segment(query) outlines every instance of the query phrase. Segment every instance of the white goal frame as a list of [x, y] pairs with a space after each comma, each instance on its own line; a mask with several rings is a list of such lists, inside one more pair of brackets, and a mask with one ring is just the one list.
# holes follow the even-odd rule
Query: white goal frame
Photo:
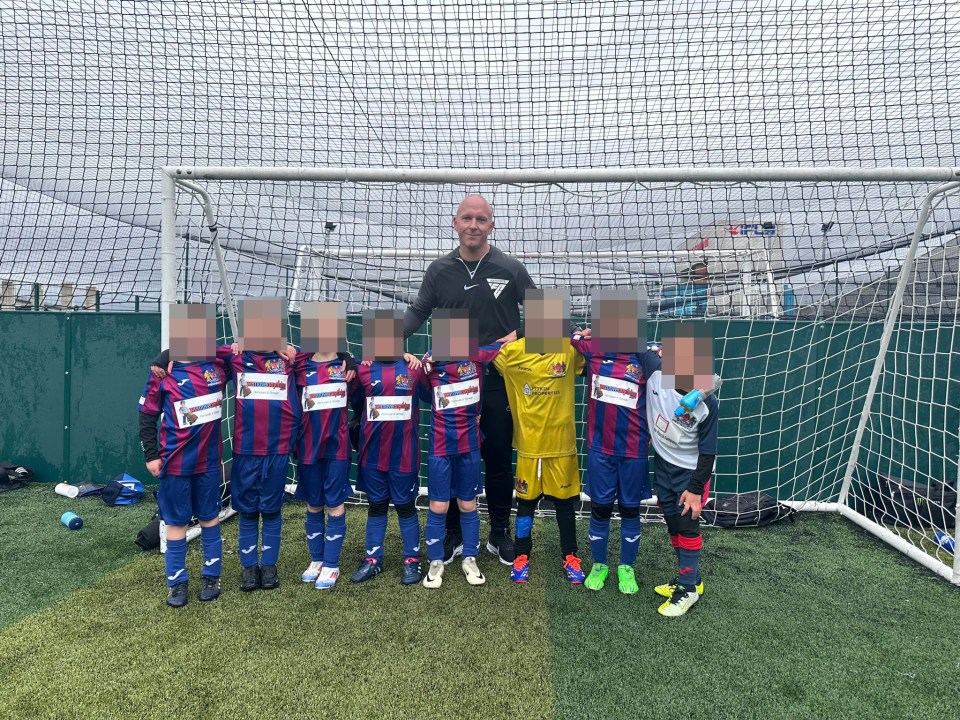
[[[938, 183], [922, 201], [907, 254], [901, 266], [897, 285], [886, 312], [878, 356], [873, 367], [837, 502], [802, 502], [796, 504], [803, 509], [838, 513], [955, 585], [960, 585], [960, 551], [954, 551], [952, 566], [925, 552], [889, 529], [858, 512], [850, 505], [850, 490], [865, 431], [891, 339], [927, 220], [934, 205], [946, 195], [960, 191], [960, 167], [886, 167], [870, 168], [848, 167], [633, 168], [522, 170], [367, 168], [166, 166], [161, 169], [161, 344], [168, 347], [170, 305], [177, 301], [177, 192], [183, 190], [201, 202], [222, 279], [228, 278], [217, 238], [216, 214], [212, 198], [196, 181], [218, 180], [352, 182], [363, 183], [476, 184], [673, 183], [826, 182], [917, 182]], [[224, 298], [231, 328], [237, 328], [228, 282], [224, 282]], [[957, 520], [952, 537], [960, 539], [960, 499], [954, 512]], [[604, 259], [601, 253], [581, 253], [592, 259]], [[400, 257], [399, 253], [380, 250], [387, 257]]]

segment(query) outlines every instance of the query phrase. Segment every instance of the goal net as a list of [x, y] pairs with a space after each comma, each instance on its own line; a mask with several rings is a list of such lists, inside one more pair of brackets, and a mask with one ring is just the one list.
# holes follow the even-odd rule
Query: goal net
[[[413, 301], [428, 263], [456, 247], [451, 217], [465, 193], [480, 192], [492, 203], [496, 225], [491, 242], [523, 262], [538, 286], [568, 288], [577, 320], [590, 325], [590, 295], [599, 288], [642, 289], [649, 298], [648, 340], [658, 340], [672, 323], [703, 323], [713, 333], [717, 372], [723, 377], [719, 450], [713, 485], [715, 497], [760, 491], [799, 509], [840, 512], [942, 575], [958, 580], [957, 563], [948, 543], [956, 534], [960, 417], [956, 401], [960, 350], [957, 321], [960, 208], [947, 170], [864, 172], [743, 171], [695, 174], [691, 171], [452, 172], [167, 168], [164, 177], [164, 299], [168, 302], [213, 302], [221, 306], [221, 342], [232, 340], [231, 303], [239, 297], [283, 296], [290, 300], [290, 340], [299, 340], [299, 302], [331, 299], [347, 304], [349, 350], [360, 354], [360, 311], [370, 308], [404, 308]], [[429, 321], [409, 343], [419, 354], [429, 347]], [[582, 385], [577, 416], [582, 470], [585, 411]], [[223, 426], [229, 447], [231, 421]]]

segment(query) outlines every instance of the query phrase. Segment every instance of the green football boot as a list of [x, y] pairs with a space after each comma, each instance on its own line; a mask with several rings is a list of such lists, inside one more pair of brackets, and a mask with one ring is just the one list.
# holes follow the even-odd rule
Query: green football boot
[[599, 591], [603, 589], [605, 581], [608, 575], [609, 569], [606, 564], [598, 563], [594, 563], [590, 572], [584, 583], [587, 588], [591, 590]]
[[618, 566], [618, 586], [621, 593], [631, 595], [636, 594], [639, 590], [635, 575], [634, 567], [622, 564]]

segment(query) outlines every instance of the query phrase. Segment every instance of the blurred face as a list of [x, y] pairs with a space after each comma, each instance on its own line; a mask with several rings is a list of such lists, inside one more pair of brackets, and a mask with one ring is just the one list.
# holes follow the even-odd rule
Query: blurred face
[[346, 351], [346, 308], [343, 304], [336, 302], [304, 302], [301, 307], [301, 346], [304, 352], [328, 354]]
[[286, 303], [280, 298], [247, 298], [239, 301], [240, 313], [241, 336], [238, 340], [242, 351], [256, 351], [267, 352], [275, 350], [283, 350], [286, 346]]
[[548, 353], [556, 353], [563, 352], [563, 347], [570, 325], [570, 302], [567, 290], [560, 288], [527, 290], [524, 306], [524, 329], [526, 340], [526, 348], [527, 352]]
[[441, 360], [464, 361], [478, 358], [479, 339], [478, 324], [462, 313], [453, 314], [449, 311], [438, 310], [434, 312], [433, 325], [432, 352], [434, 358]]
[[402, 313], [397, 310], [376, 310], [365, 312], [362, 321], [362, 359], [371, 361], [394, 362], [403, 355], [403, 322]]
[[662, 351], [663, 384], [665, 388], [686, 391], [696, 389], [705, 390], [713, 387], [713, 337], [710, 329], [702, 324], [692, 326], [686, 325], [675, 326], [673, 335], [667, 335], [663, 338]]
[[212, 305], [196, 304], [171, 305], [170, 316], [170, 359], [185, 362], [192, 362], [214, 357], [216, 353], [216, 339], [215, 310]]
[[592, 297], [593, 337], [598, 350], [603, 353], [628, 353], [641, 352], [646, 343], [646, 333], [645, 320], [647, 313], [647, 304], [645, 292], [628, 290], [608, 290], [598, 292]]
[[458, 236], [461, 248], [476, 252], [482, 250], [488, 243], [488, 238], [494, 227], [492, 208], [482, 196], [476, 195], [470, 195], [462, 201], [453, 220], [453, 227]]

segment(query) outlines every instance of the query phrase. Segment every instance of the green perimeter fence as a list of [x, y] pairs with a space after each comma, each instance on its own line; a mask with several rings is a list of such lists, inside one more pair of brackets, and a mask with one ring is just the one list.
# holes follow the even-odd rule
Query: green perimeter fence
[[[882, 331], [882, 323], [782, 320], [724, 320], [715, 324], [717, 368], [725, 380], [721, 393], [720, 447], [714, 488], [719, 492], [764, 490], [782, 499], [834, 501], [840, 486]], [[121, 472], [145, 478], [137, 431], [137, 402], [146, 380], [148, 362], [160, 345], [160, 313], [60, 312], [0, 311], [0, 457], [33, 466], [39, 482], [102, 482]], [[957, 324], [915, 323], [897, 326], [891, 346], [898, 351], [890, 357], [874, 405], [874, 417], [865, 436], [860, 480], [870, 482], [869, 474], [880, 471], [909, 479], [931, 477], [949, 481], [956, 470], [960, 409], [944, 403], [957, 392]], [[359, 350], [359, 321], [351, 317], [348, 340], [353, 351]], [[426, 350], [426, 335], [413, 338], [411, 352]], [[651, 338], [661, 336], [665, 322], [650, 324]], [[583, 386], [579, 387], [579, 423], [583, 423]]]

